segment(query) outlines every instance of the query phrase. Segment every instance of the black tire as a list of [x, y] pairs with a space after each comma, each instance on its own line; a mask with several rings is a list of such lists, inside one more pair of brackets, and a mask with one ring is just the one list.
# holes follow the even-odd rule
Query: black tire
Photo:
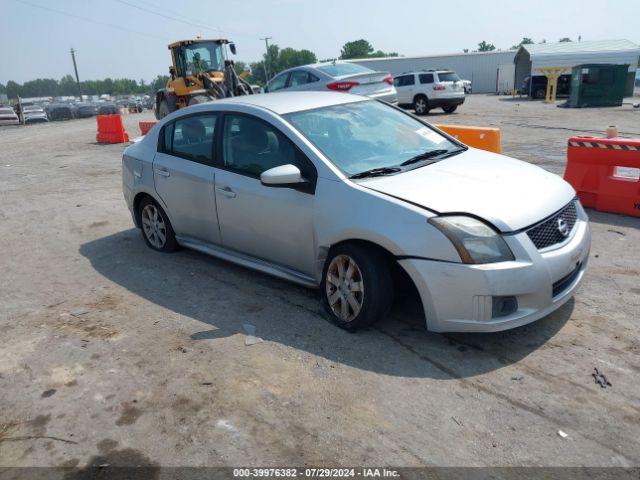
[[414, 110], [417, 115], [425, 115], [429, 113], [428, 98], [424, 95], [417, 95], [414, 99], [413, 106]]
[[158, 120], [162, 119], [170, 113], [170, 111], [168, 103], [166, 99], [163, 99], [158, 106], [158, 108], [156, 116]]
[[534, 94], [534, 98], [539, 99], [545, 99], [546, 97], [546, 88], [539, 88], [535, 90]]
[[[178, 246], [172, 226], [164, 210], [151, 197], [145, 197], [140, 203], [138, 210], [138, 214], [142, 235], [145, 242], [151, 249], [165, 253], [173, 252], [177, 250]], [[153, 221], [153, 215], [150, 214], [155, 211], [158, 216], [156, 222]], [[151, 226], [146, 222], [151, 221]]]
[[[326, 260], [320, 288], [321, 302], [328, 318], [339, 327], [350, 331], [354, 331], [372, 325], [389, 313], [393, 299], [393, 284], [389, 260], [383, 253], [373, 248], [354, 244], [342, 244], [330, 250]], [[357, 268], [353, 269], [350, 286], [342, 282], [343, 290], [335, 284], [346, 278], [351, 260]], [[347, 305], [347, 313], [350, 318], [346, 319], [334, 312], [334, 308], [341, 311], [343, 304]], [[337, 264], [342, 262], [344, 276], [339, 279], [333, 269]], [[351, 303], [347, 299], [345, 293], [353, 296], [353, 300], [359, 305], [358, 311], [351, 307]], [[334, 307], [331, 306], [332, 296], [334, 301]], [[355, 286], [361, 283], [361, 287]]]
[[455, 112], [456, 108], [457, 110], [457, 105], [452, 105], [454, 106], [446, 106], [442, 107], [444, 112], [448, 114]]

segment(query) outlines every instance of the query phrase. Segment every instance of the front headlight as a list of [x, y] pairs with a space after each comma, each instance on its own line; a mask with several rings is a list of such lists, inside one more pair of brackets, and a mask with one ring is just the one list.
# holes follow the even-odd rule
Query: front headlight
[[431, 218], [429, 222], [441, 231], [453, 244], [460, 256], [462, 262], [469, 264], [480, 264], [514, 260], [513, 254], [500, 234], [481, 221], [472, 217], [451, 215]]

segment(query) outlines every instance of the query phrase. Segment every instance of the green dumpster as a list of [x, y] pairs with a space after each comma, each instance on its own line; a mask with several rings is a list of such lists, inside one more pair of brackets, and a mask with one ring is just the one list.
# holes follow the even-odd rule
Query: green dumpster
[[624, 96], [629, 65], [607, 64], [584, 64], [573, 67], [572, 72], [570, 97], [565, 106], [574, 108], [589, 107], [621, 106]]

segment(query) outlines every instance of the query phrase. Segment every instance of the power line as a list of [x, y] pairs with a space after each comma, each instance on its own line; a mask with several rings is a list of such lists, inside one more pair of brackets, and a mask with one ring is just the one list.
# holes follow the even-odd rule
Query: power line
[[98, 21], [87, 17], [81, 16], [64, 11], [32, 3], [25, 0], [13, 0], [19, 3], [43, 10], [66, 16], [77, 19], [96, 24], [109, 27], [136, 34], [165, 41], [169, 41], [168, 39], [154, 35], [123, 27], [119, 25]]
[[215, 31], [218, 33], [223, 33], [219, 28], [213, 27], [206, 25], [193, 22], [168, 15], [155, 11], [150, 10], [144, 7], [129, 2], [125, 0], [116, 0], [120, 3], [157, 16], [170, 20], [201, 28], [208, 30]]

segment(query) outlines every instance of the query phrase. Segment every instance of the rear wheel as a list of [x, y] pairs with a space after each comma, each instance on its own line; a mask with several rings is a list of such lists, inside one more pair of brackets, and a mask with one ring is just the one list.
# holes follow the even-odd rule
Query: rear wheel
[[428, 101], [427, 97], [423, 95], [419, 95], [415, 97], [413, 106], [416, 114], [419, 115], [424, 115], [429, 112]]
[[342, 328], [351, 331], [371, 325], [386, 315], [390, 309], [393, 297], [393, 284], [389, 262], [383, 254], [374, 249], [352, 244], [344, 244], [331, 250], [325, 264], [321, 289], [322, 303], [327, 314], [333, 323]]
[[447, 113], [452, 113], [457, 109], [457, 105], [451, 105], [453, 106], [448, 106], [442, 107], [444, 112]]
[[538, 99], [542, 99], [546, 98], [546, 88], [539, 88], [535, 90], [534, 94], [534, 98]]
[[168, 218], [162, 208], [150, 197], [147, 197], [140, 202], [140, 220], [143, 237], [147, 245], [152, 249], [166, 253], [175, 251], [177, 247], [174, 231]]

